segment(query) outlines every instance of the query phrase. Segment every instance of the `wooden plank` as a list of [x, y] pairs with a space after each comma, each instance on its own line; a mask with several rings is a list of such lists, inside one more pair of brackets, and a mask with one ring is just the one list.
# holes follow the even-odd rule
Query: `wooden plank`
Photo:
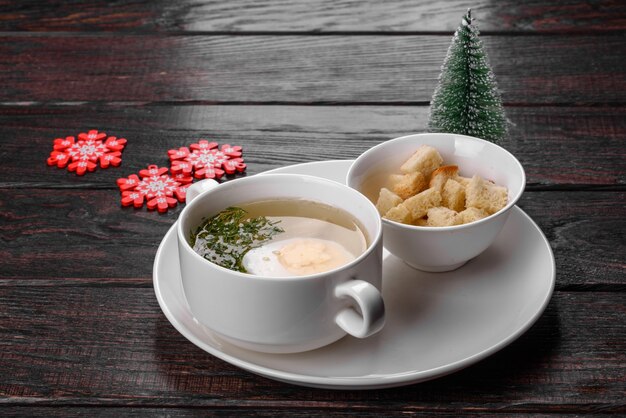
[[6, 405], [63, 405], [148, 406], [152, 407], [189, 406], [212, 408], [242, 408], [259, 411], [281, 409], [369, 412], [393, 411], [406, 413], [429, 412], [449, 413], [466, 410], [473, 413], [495, 411], [511, 413], [626, 412], [624, 402], [626, 374], [626, 312], [622, 293], [557, 292], [540, 320], [517, 341], [497, 354], [463, 371], [438, 380], [393, 390], [361, 391], [313, 390], [276, 382], [250, 374], [206, 354], [175, 331], [162, 314], [151, 289], [64, 287], [9, 287], [0, 287], [0, 327], [3, 337], [0, 341], [0, 368], [4, 376], [0, 384], [1, 402]]
[[323, 33], [346, 31], [420, 32], [427, 31], [454, 31], [468, 6], [472, 7], [483, 31], [501, 31], [527, 33], [624, 30], [626, 9], [623, 2], [612, 0], [589, 1], [571, 0], [558, 3], [538, 0], [530, 2], [476, 0], [470, 4], [460, 1], [435, 2], [424, 0], [361, 1], [337, 0], [321, 0], [313, 2], [239, 0], [224, 2], [185, 0], [173, 2], [158, 2], [143, 0], [111, 3], [104, 1], [87, 1], [64, 3], [32, 0], [2, 4], [0, 10], [0, 31], [212, 31], [225, 32], [286, 31]]
[[[133, 102], [156, 101], [189, 101], [255, 103], [424, 103], [430, 101], [451, 37], [447, 36], [201, 36], [110, 35], [0, 36], [0, 54], [6, 58], [0, 63], [0, 102], [55, 102], [110, 101]], [[506, 104], [624, 103], [626, 87], [623, 64], [626, 60], [625, 37], [620, 35], [570, 35], [545, 37], [507, 36], [482, 36]]]
[[[4, 221], [0, 228], [0, 285], [29, 284], [37, 283], [53, 286], [82, 284], [86, 286], [107, 287], [121, 284], [127, 286], [150, 286], [153, 260], [159, 243], [180, 212], [180, 206], [163, 215], [153, 212], [120, 207], [118, 191], [111, 190], [33, 189], [26, 190], [4, 189], [0, 199], [1, 214]], [[626, 193], [622, 192], [526, 192], [519, 204], [539, 225], [552, 245], [555, 255], [557, 270], [557, 289], [625, 289], [626, 279], [623, 252], [623, 221], [626, 217]]]
[[[58, 416], [63, 418], [92, 416], [117, 418], [121, 416], [128, 417], [198, 417], [199, 413], [198, 408], [188, 407], [163, 407], [159, 408], [145, 407], [126, 407], [122, 409], [114, 407], [78, 407], [74, 406], [64, 407], [18, 406], [0, 406], [0, 410], [4, 417], [54, 417]], [[395, 409], [370, 411], [364, 410], [353, 411], [350, 407], [344, 410], [319, 408], [283, 408], [279, 407], [259, 409], [255, 408], [235, 407], [229, 408], [224, 407], [207, 409], [203, 408], [202, 415], [231, 417], [235, 415], [239, 417], [263, 417], [272, 418], [279, 417], [300, 418], [319, 417], [323, 418], [344, 417], [354, 417], [356, 412], [359, 417], [370, 418], [380, 418], [381, 414], [388, 414], [398, 415], [403, 413]], [[571, 417], [571, 414], [563, 413], [507, 413], [506, 416], [513, 418], [552, 418]], [[477, 411], [463, 410], [463, 416], [503, 416], [499, 411]], [[418, 412], [405, 412], [405, 414], [417, 414], [421, 417], [440, 417], [446, 413], [430, 410], [426, 411], [422, 410]], [[615, 417], [614, 414], [593, 413], [594, 418], [602, 418]]]
[[[284, 165], [312, 161], [355, 158], [370, 147], [391, 138], [426, 131], [429, 109], [424, 106], [69, 106], [47, 107], [22, 106], [18, 107], [0, 107], [0, 159], [0, 187], [84, 187], [115, 188], [115, 179], [137, 171], [152, 163], [167, 165], [166, 150], [186, 145], [203, 136], [222, 143], [243, 145], [249, 175]], [[595, 108], [581, 107], [509, 107], [506, 111], [511, 122], [510, 137], [501, 144], [516, 155], [525, 167], [529, 189], [562, 186], [589, 185], [622, 187], [626, 181], [626, 161], [623, 157], [623, 143], [626, 136], [626, 107]], [[129, 139], [121, 167], [98, 171], [80, 177], [45, 164], [55, 137], [77, 134], [94, 128]]]

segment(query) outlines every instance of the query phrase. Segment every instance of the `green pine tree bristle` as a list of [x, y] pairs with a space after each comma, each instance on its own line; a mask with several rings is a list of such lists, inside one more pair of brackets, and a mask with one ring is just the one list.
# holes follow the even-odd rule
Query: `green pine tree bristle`
[[482, 43], [479, 38], [479, 29], [475, 26], [469, 9], [454, 35], [447, 53], [431, 103], [428, 129], [433, 132], [442, 132], [463, 134], [482, 138], [496, 143], [505, 138], [507, 133], [507, 121], [493, 73], [490, 69]]

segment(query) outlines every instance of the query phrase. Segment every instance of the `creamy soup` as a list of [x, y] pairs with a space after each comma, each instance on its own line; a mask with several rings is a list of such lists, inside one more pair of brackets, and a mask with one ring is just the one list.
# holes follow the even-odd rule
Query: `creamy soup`
[[190, 243], [196, 252], [208, 260], [223, 267], [260, 276], [275, 277], [304, 276], [332, 270], [351, 262], [364, 252], [368, 245], [368, 239], [363, 229], [355, 218], [344, 210], [317, 202], [297, 199], [282, 199], [248, 203], [228, 208], [218, 214], [206, 219], [191, 235]]

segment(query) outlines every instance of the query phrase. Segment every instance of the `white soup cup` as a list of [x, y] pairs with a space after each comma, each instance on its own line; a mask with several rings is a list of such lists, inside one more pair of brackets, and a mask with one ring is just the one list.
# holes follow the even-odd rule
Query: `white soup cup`
[[[233, 180], [219, 185], [214, 180], [204, 180], [191, 186], [187, 193], [188, 204], [181, 213], [177, 223], [178, 248], [184, 293], [192, 313], [198, 321], [234, 345], [257, 351], [273, 353], [286, 353], [306, 351], [327, 345], [348, 334], [360, 338], [369, 336], [382, 328], [384, 321], [384, 303], [380, 292], [382, 275], [382, 227], [380, 218], [374, 205], [360, 193], [339, 183], [311, 176], [290, 174], [268, 174]], [[368, 237], [368, 248], [352, 262], [331, 271], [311, 275], [274, 278], [258, 276], [231, 270], [212, 263], [197, 254], [189, 244], [190, 233], [198, 228], [203, 219], [216, 214], [227, 207], [257, 201], [283, 198], [317, 201], [343, 210], [351, 214], [363, 227]]]

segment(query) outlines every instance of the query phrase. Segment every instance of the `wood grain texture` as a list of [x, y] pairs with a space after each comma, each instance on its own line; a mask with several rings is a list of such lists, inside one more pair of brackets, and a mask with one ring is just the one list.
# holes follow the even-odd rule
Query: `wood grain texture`
[[1, 402], [6, 405], [28, 405], [189, 406], [237, 410], [295, 409], [322, 412], [427, 412], [452, 413], [456, 411], [484, 412], [497, 410], [502, 413], [575, 412], [626, 412], [624, 401], [626, 377], [626, 312], [622, 293], [556, 292], [543, 316], [529, 331], [509, 347], [464, 371], [433, 381], [401, 388], [370, 391], [344, 391], [316, 390], [280, 383], [250, 374], [207, 354], [186, 340], [165, 319], [151, 289], [98, 288], [16, 287], [0, 287], [0, 367], [4, 375], [0, 385]]
[[[164, 215], [120, 206], [118, 192], [114, 190], [37, 189], [21, 190], [9, 189], [3, 191], [0, 201], [0, 285], [26, 285], [39, 283], [52, 286], [77, 285], [104, 287], [118, 285], [150, 285], [154, 256], [159, 243], [180, 212], [180, 206]], [[518, 204], [538, 223], [554, 249], [557, 269], [557, 289], [568, 290], [616, 288], [626, 290], [626, 265], [623, 258], [626, 237], [622, 222], [626, 217], [626, 192], [526, 192]]]
[[[20, 107], [0, 107], [0, 183], [1, 187], [42, 187], [65, 188], [78, 187], [115, 188], [115, 179], [135, 172], [151, 163], [167, 165], [166, 150], [187, 145], [200, 138], [210, 138], [218, 142], [243, 145], [249, 175], [288, 164], [329, 159], [353, 159], [372, 146], [391, 138], [427, 131], [428, 108], [424, 106], [72, 106], [40, 107], [24, 106]], [[575, 187], [581, 185], [623, 187], [626, 182], [626, 160], [623, 155], [623, 146], [626, 135], [626, 107], [599, 108], [579, 107], [510, 107], [506, 110], [511, 123], [510, 138], [501, 144], [518, 157], [525, 168], [529, 190], [553, 187]], [[121, 167], [99, 170], [81, 177], [45, 164], [55, 137], [73, 135], [94, 128], [128, 140]]]
[[[185, 101], [253, 103], [427, 103], [431, 98], [451, 36], [213, 36], [126, 36], [106, 35], [0, 37], [0, 53], [4, 58], [0, 64], [0, 102], [103, 102]], [[626, 37], [621, 35], [604, 36], [571, 35], [543, 37], [482, 36], [506, 104], [623, 104], [626, 100], [626, 78], [623, 64], [626, 60]]]
[[[122, 408], [110, 407], [80, 407], [73, 406], [65, 407], [19, 406], [5, 406], [0, 410], [4, 417], [22, 417], [26, 414], [30, 417], [79, 417], [92, 416], [117, 418], [122, 417], [193, 417], [218, 416], [231, 417], [235, 415], [239, 417], [265, 417], [269, 418], [280, 417], [300, 418], [317, 417], [329, 418], [338, 417], [353, 417], [378, 418], [382, 416], [406, 416], [435, 417], [450, 416], [451, 413], [428, 410], [410, 411], [387, 411], [383, 413], [379, 410], [371, 411], [360, 409], [329, 410], [322, 407], [311, 407], [295, 409], [287, 409], [279, 407], [258, 409], [254, 408], [247, 409], [215, 408], [171, 407], [126, 407]], [[571, 417], [571, 414], [563, 413], [507, 413], [506, 416], [513, 418], [552, 418]], [[502, 413], [495, 411], [472, 411], [468, 409], [462, 411], [463, 416], [478, 417], [489, 416], [502, 416]], [[615, 417], [615, 414], [594, 412], [593, 417], [598, 418]]]
[[507, 0], [494, 2], [489, 0], [436, 2], [425, 0], [358, 1], [340, 0], [294, 1], [278, 0], [238, 0], [220, 1], [194, 0], [166, 1], [135, 0], [129, 1], [62, 1], [28, 0], [18, 2], [0, 1], [0, 31], [150, 31], [169, 32], [173, 31], [234, 32], [312, 32], [317, 33], [351, 31], [403, 32], [454, 31], [467, 7], [473, 7], [482, 31], [501, 31], [521, 33], [541, 33], [622, 30], [626, 27], [626, 8], [622, 2], [614, 0], [599, 0], [593, 1], [573, 0], [561, 1], [557, 4], [546, 0], [520, 1]]

